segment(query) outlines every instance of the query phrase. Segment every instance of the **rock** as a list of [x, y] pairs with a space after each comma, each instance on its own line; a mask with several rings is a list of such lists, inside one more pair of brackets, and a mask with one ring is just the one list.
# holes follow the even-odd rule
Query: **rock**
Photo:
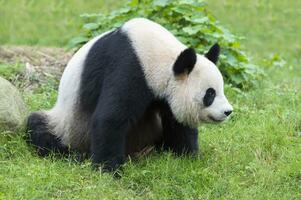
[[19, 128], [24, 124], [26, 116], [27, 116], [27, 109], [25, 104], [22, 99], [21, 95], [15, 86], [14, 86], [8, 81], [0, 77], [0, 129], [3, 130], [9, 130], [13, 131]]

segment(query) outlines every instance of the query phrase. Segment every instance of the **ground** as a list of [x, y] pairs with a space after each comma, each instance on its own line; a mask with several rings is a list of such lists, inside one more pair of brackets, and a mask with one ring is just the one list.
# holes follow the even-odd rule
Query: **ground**
[[[278, 68], [265, 67], [266, 76], [257, 87], [249, 91], [240, 92], [226, 86], [226, 93], [234, 107], [233, 117], [227, 122], [220, 125], [205, 125], [200, 127], [200, 146], [203, 154], [197, 159], [186, 157], [176, 157], [170, 153], [158, 154], [154, 153], [148, 156], [130, 162], [125, 165], [123, 177], [117, 180], [110, 175], [91, 170], [91, 164], [89, 160], [79, 163], [73, 158], [40, 158], [25, 144], [21, 131], [16, 135], [6, 132], [0, 132], [0, 199], [187, 199], [301, 199], [301, 72], [300, 68], [301, 54], [301, 43], [300, 2], [292, 0], [270, 0], [258, 1], [244, 0], [240, 1], [230, 0], [211, 0], [208, 7], [220, 21], [234, 33], [246, 37], [242, 42], [243, 47], [259, 66], [263, 59], [268, 57], [272, 54], [278, 54], [286, 61], [285, 65], [281, 64]], [[4, 24], [22, 24], [18, 19], [0, 18], [0, 25], [1, 43], [10, 44], [40, 44], [55, 46], [65, 46], [68, 37], [76, 33], [77, 29], [72, 29], [72, 34], [62, 28], [57, 32], [53, 31], [49, 34], [45, 34], [45, 30], [33, 29], [34, 33], [26, 35], [23, 40], [18, 32], [26, 28], [28, 32], [33, 25], [30, 21], [23, 21], [30, 26], [14, 26], [16, 32], [6, 28]], [[55, 101], [57, 85], [57, 81], [46, 75], [48, 82], [35, 82], [38, 86], [33, 89], [22, 91], [24, 98], [31, 111], [51, 107]], [[4, 17], [17, 8], [26, 8], [31, 14], [36, 7], [27, 6], [34, 1], [23, 0], [21, 4], [0, 2], [6, 6]], [[77, 12], [92, 12], [96, 10], [96, 0]], [[55, 19], [61, 23], [57, 16], [52, 18], [56, 13], [48, 16], [50, 30], [54, 29], [52, 20]], [[10, 73], [4, 73], [6, 77], [18, 83]], [[8, 64], [0, 64], [6, 66], [17, 67], [13, 60]], [[67, 5], [59, 7], [67, 11], [73, 9]], [[34, 10], [35, 16], [40, 16], [44, 11]], [[32, 66], [40, 66], [32, 62], [27, 62]], [[67, 18], [76, 19], [69, 13]], [[36, 4], [42, 8], [46, 3]], [[84, 1], [78, 0], [79, 6]]]

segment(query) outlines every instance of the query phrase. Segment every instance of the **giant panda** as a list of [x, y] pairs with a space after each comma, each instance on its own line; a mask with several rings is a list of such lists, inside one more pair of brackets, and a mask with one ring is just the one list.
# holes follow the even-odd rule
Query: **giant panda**
[[179, 155], [186, 154], [196, 154], [199, 150], [197, 125], [207, 122], [221, 122], [228, 118], [233, 109], [224, 94], [222, 76], [216, 65], [218, 59], [220, 48], [218, 44], [213, 45], [209, 51], [204, 55], [197, 54], [194, 49], [186, 47], [161, 25], [144, 18], [136, 18], [126, 22], [120, 27], [96, 37], [87, 43], [76, 52], [67, 65], [61, 79], [59, 87], [57, 101], [52, 109], [45, 111], [34, 112], [27, 118], [28, 141], [36, 147], [39, 155], [46, 156], [50, 151], [67, 152], [73, 150], [91, 155], [93, 166], [102, 166], [104, 171], [112, 171], [118, 169], [125, 161], [128, 155], [132, 155], [149, 146], [171, 151]]

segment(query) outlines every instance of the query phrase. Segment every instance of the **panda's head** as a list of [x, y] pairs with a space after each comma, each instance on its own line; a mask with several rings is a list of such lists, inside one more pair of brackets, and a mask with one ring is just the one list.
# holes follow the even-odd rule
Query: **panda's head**
[[221, 122], [227, 119], [232, 112], [233, 109], [224, 94], [224, 84], [222, 75], [216, 66], [218, 60], [220, 49], [219, 45], [215, 44], [204, 56], [196, 54], [194, 50], [190, 48], [186, 49], [180, 53], [173, 66], [173, 76], [168, 84], [168, 99], [171, 109], [175, 116], [179, 121], [191, 126], [196, 126], [203, 122]]

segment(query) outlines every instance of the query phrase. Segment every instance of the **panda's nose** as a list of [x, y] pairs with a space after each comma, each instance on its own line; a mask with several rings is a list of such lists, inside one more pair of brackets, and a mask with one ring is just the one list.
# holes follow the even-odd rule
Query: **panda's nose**
[[228, 116], [232, 113], [232, 110], [227, 110], [229, 111], [225, 111], [224, 113], [227, 117]]

